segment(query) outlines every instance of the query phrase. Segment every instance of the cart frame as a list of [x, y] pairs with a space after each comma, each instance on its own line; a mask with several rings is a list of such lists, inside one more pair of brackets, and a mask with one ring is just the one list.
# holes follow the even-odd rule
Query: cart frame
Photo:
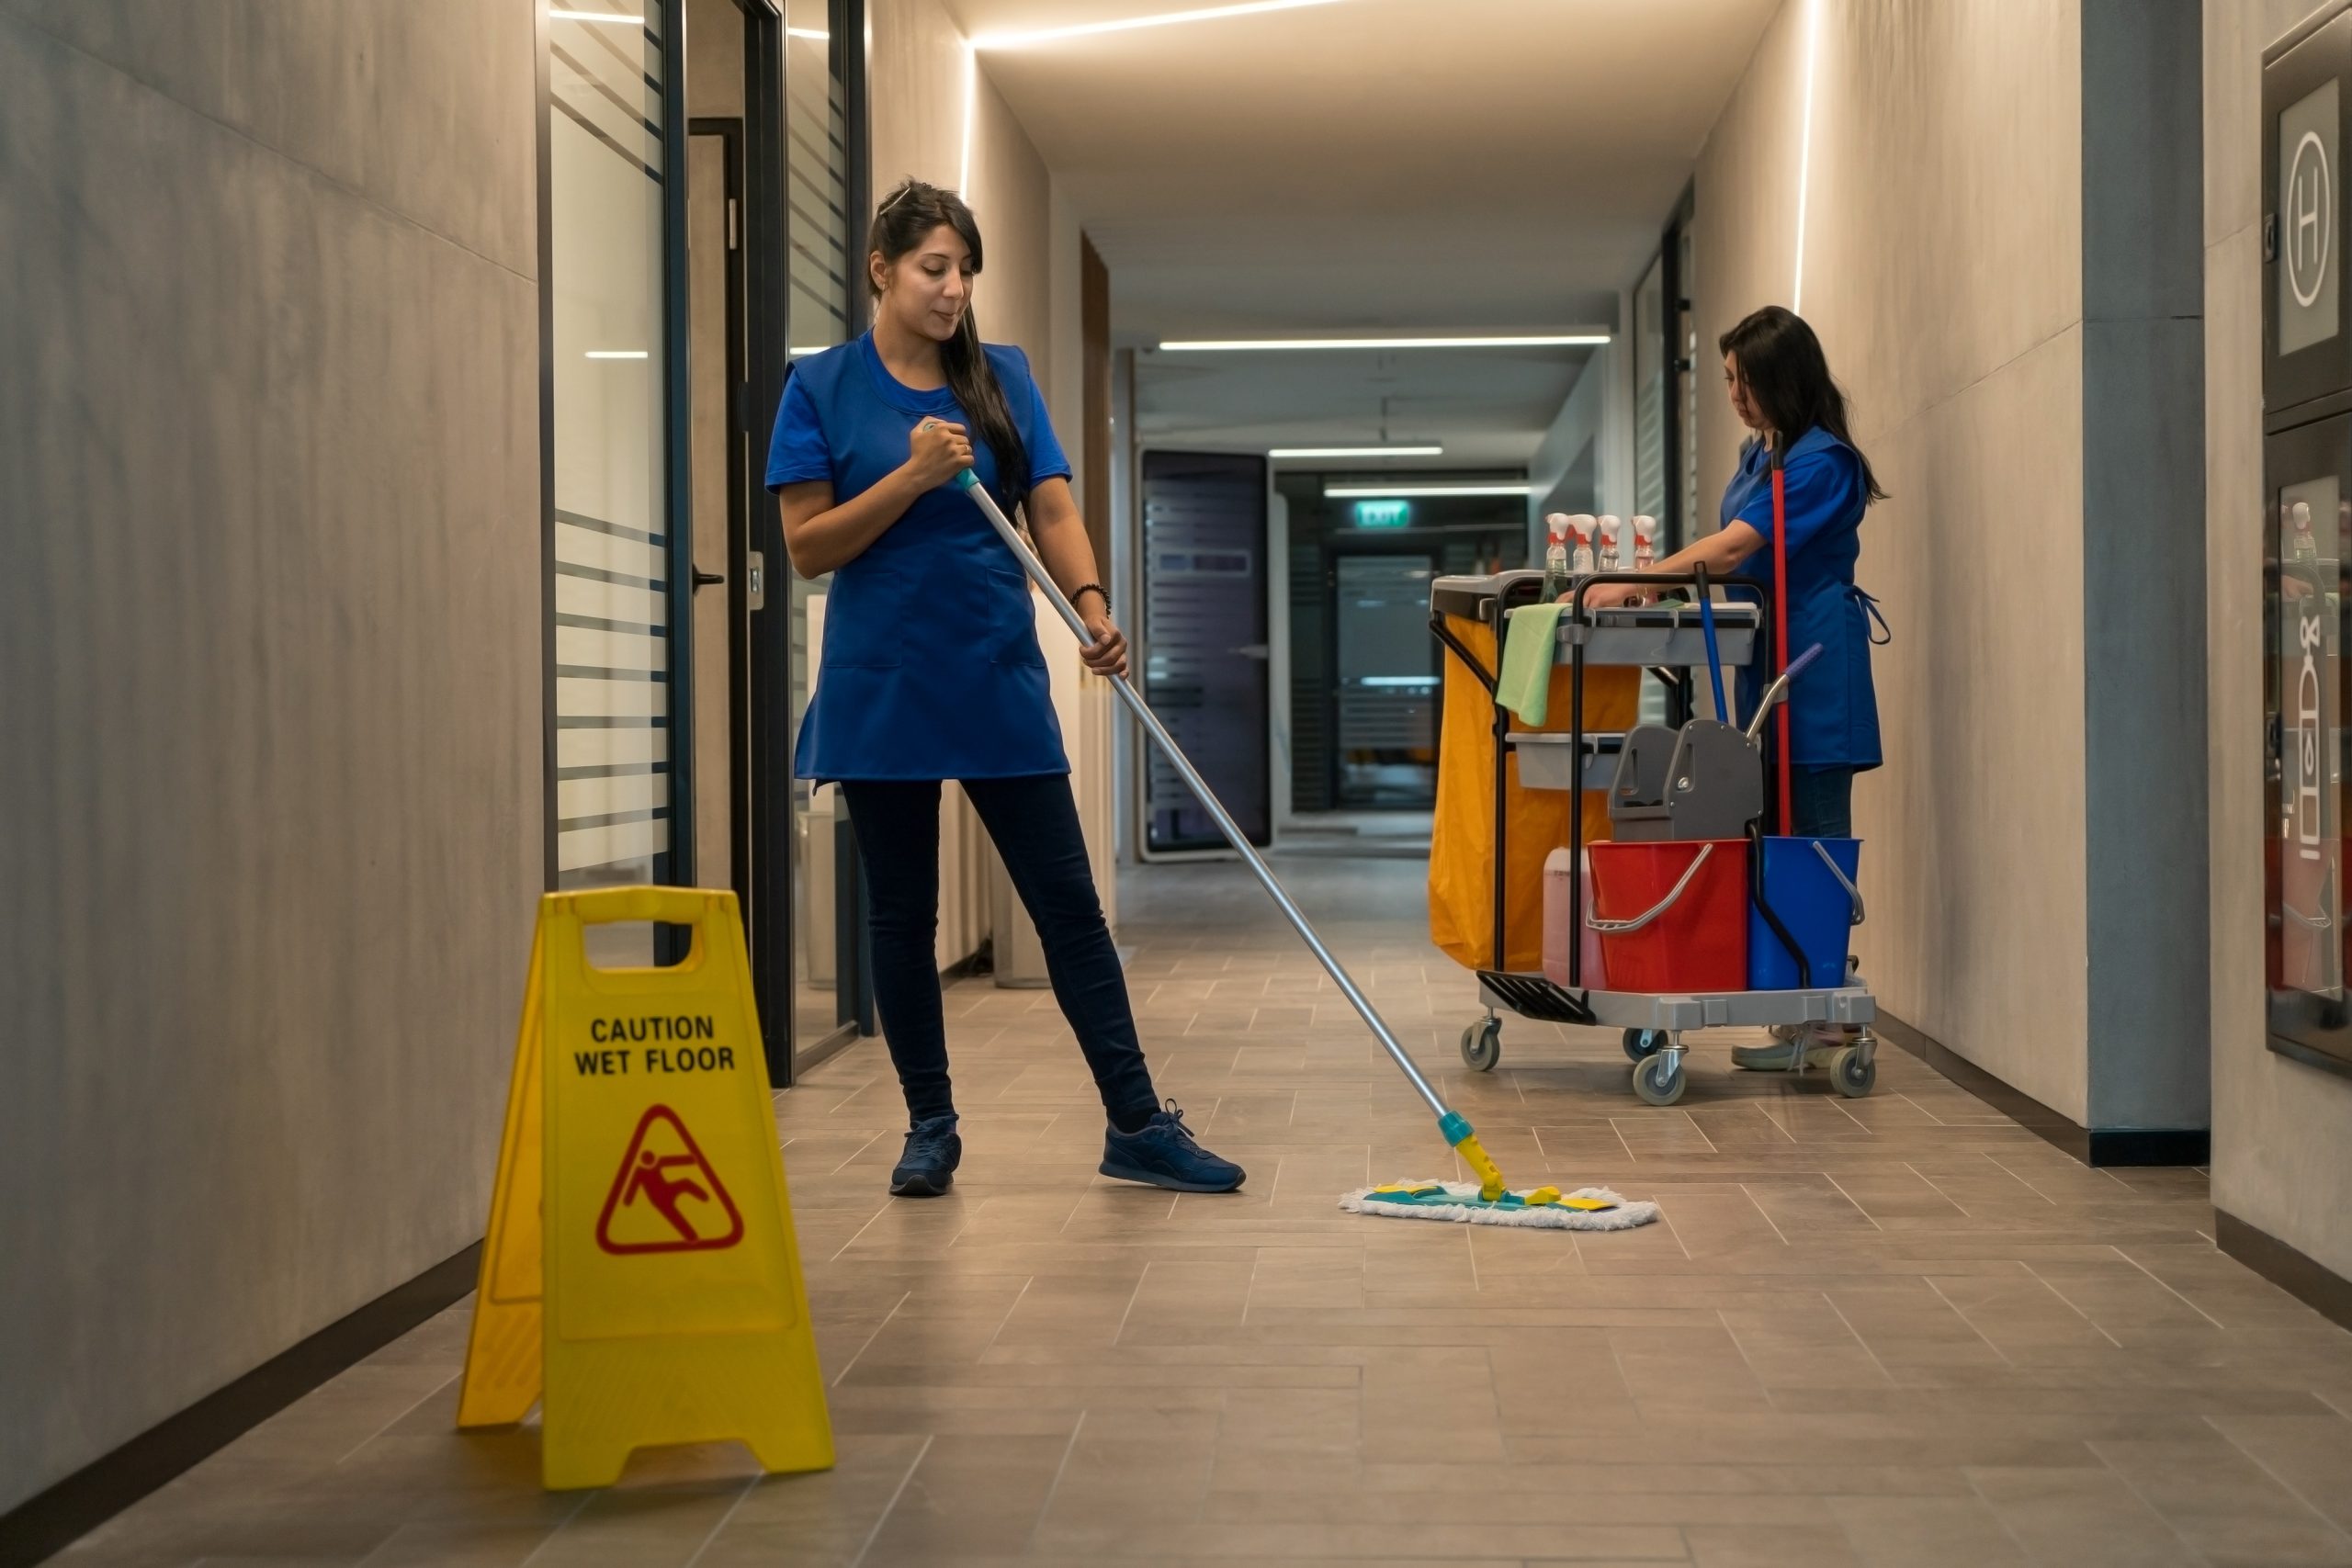
[[[1432, 584], [1430, 631], [1486, 690], [1491, 708], [1494, 890], [1489, 967], [1476, 970], [1483, 1016], [1463, 1031], [1464, 1063], [1482, 1072], [1499, 1063], [1500, 1011], [1540, 1021], [1623, 1028], [1637, 1095], [1654, 1104], [1678, 1100], [1687, 1081], [1682, 1067], [1684, 1032], [1708, 1027], [1857, 1027], [1860, 1035], [1836, 1052], [1829, 1073], [1839, 1092], [1854, 1098], [1869, 1093], [1875, 1078], [1874, 998], [1850, 964], [1841, 985], [1813, 985], [1800, 990], [1670, 994], [1593, 990], [1582, 985], [1582, 940], [1568, 943], [1569, 987], [1561, 987], [1543, 974], [1512, 973], [1508, 966], [1509, 760], [1513, 750], [1510, 715], [1497, 698], [1509, 610], [1537, 601], [1543, 579], [1532, 572], [1520, 578], [1501, 573], [1492, 592]], [[1774, 668], [1776, 622], [1770, 588], [1744, 573], [1714, 577], [1702, 570], [1688, 573], [1604, 571], [1577, 579], [1557, 634], [1571, 671], [1569, 750], [1575, 807], [1570, 811], [1571, 919], [1580, 934], [1585, 917], [1583, 794], [1588, 768], [1610, 750], [1585, 731], [1585, 679], [1588, 663], [1646, 668], [1668, 687], [1669, 728], [1689, 723], [1693, 708], [1690, 668], [1607, 656], [1610, 641], [1656, 647], [1655, 634], [1600, 620], [1583, 604], [1590, 587], [1611, 582], [1691, 592], [1703, 598], [1713, 587], [1752, 596], [1758, 610], [1747, 662]], [[1446, 625], [1447, 615], [1467, 613], [1494, 632], [1497, 667], [1489, 671]], [[1780, 802], [1778, 725], [1766, 725], [1766, 821], [1776, 820]], [[1805, 1073], [1812, 1049], [1792, 1045], [1788, 1072]]]

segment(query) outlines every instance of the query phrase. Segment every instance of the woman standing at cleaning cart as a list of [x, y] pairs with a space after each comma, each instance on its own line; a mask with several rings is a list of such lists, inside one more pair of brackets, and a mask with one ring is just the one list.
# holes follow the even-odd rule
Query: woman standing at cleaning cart
[[1159, 1102], [1140, 1046], [1119, 960], [1100, 910], [1035, 626], [1029, 586], [1014, 557], [953, 479], [968, 466], [1010, 511], [1023, 504], [1039, 556], [1083, 615], [1092, 642], [1081, 657], [1098, 674], [1124, 673], [1127, 656], [1068, 481], [1070, 471], [1023, 353], [981, 343], [970, 307], [983, 242], [970, 209], [956, 193], [910, 179], [879, 206], [869, 230], [873, 328], [863, 337], [796, 364], [774, 430], [767, 480], [780, 501], [786, 549], [804, 578], [832, 572], [818, 687], [799, 730], [797, 775], [841, 787], [869, 885], [876, 1006], [912, 1123], [889, 1186], [893, 1194], [935, 1196], [949, 1187], [961, 1155], [936, 964], [940, 784], [960, 780], [998, 849], [1040, 936], [1057, 998], [1091, 1071], [1108, 1117], [1102, 1173], [1181, 1190], [1230, 1191], [1245, 1172], [1198, 1145], [1174, 1106]]
[[[1719, 339], [1729, 396], [1739, 420], [1751, 433], [1720, 505], [1720, 529], [1658, 564], [1661, 571], [1747, 572], [1781, 593], [1775, 578], [1770, 448], [1778, 443], [1783, 457], [1788, 653], [1820, 644], [1824, 652], [1792, 682], [1789, 695], [1790, 831], [1805, 838], [1851, 838], [1851, 791], [1855, 775], [1883, 761], [1869, 649], [1884, 637], [1874, 602], [1855, 582], [1860, 525], [1869, 504], [1885, 498], [1867, 460], [1851, 441], [1846, 404], [1814, 331], [1793, 312], [1773, 305], [1752, 312]], [[1603, 584], [1587, 592], [1589, 608], [1639, 602], [1642, 590], [1628, 584]], [[1749, 1066], [1784, 1066], [1789, 1042], [1736, 1050], [1734, 1059]], [[1765, 671], [1751, 665], [1739, 672], [1740, 714], [1749, 715], [1760, 694]]]

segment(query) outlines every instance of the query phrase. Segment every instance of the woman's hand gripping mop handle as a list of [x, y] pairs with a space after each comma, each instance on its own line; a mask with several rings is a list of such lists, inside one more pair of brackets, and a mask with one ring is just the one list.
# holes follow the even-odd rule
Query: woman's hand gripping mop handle
[[[1157, 716], [1125, 677], [1114, 677], [1113, 683], [1122, 700], [1159, 748], [1316, 957], [1439, 1120], [1442, 1134], [1477, 1175], [1483, 1198], [1493, 1202], [1508, 1190], [1499, 1170], [1479, 1144], [1468, 1121], [1446, 1105], [1367, 998], [1322, 941]], [[978, 504], [1025, 571], [1082, 645], [1093, 641], [1080, 615], [970, 468], [965, 469], [956, 480]]]

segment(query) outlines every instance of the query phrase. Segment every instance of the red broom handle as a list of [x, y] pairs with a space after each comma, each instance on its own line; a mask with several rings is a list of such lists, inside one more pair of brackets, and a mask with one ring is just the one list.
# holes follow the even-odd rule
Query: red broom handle
[[[1771, 479], [1773, 514], [1774, 586], [1773, 594], [1775, 678], [1786, 671], [1788, 663], [1788, 597], [1784, 479], [1781, 452], [1776, 436], [1771, 450]], [[1785, 695], [1775, 715], [1775, 738], [1777, 759], [1777, 814], [1780, 835], [1786, 838], [1791, 832], [1791, 765], [1788, 705]]]

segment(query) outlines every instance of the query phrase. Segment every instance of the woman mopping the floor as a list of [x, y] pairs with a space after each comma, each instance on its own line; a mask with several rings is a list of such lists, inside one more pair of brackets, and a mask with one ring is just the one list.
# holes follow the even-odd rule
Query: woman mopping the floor
[[1140, 1046], [1122, 969], [1093, 886], [1025, 579], [1014, 557], [954, 479], [968, 466], [1011, 512], [1023, 505], [1038, 554], [1087, 623], [1086, 666], [1100, 674], [1125, 673], [1127, 655], [1068, 481], [1070, 470], [1022, 351], [981, 343], [969, 304], [983, 245], [972, 211], [956, 193], [910, 179], [880, 204], [869, 229], [873, 328], [863, 337], [795, 364], [775, 428], [766, 480], [779, 498], [786, 552], [803, 578], [831, 572], [818, 685], [798, 734], [797, 776], [838, 784], [850, 811], [870, 892], [874, 979], [879, 1017], [912, 1122], [889, 1190], [906, 1196], [944, 1193], [961, 1158], [935, 955], [941, 782], [961, 781], [1040, 934], [1056, 998], [1076, 1035], [1107, 1111], [1102, 1174], [1184, 1191], [1238, 1189], [1245, 1172], [1198, 1145], [1173, 1104], [1160, 1105]]
[[[1720, 504], [1720, 528], [1657, 565], [1659, 571], [1686, 571], [1700, 564], [1717, 575], [1744, 570], [1781, 592], [1773, 577], [1770, 446], [1777, 442], [1783, 452], [1789, 644], [1792, 650], [1820, 644], [1824, 653], [1793, 682], [1789, 694], [1790, 832], [1800, 838], [1850, 838], [1853, 777], [1883, 762], [1870, 650], [1884, 623], [1855, 579], [1864, 513], [1886, 495], [1849, 434], [1846, 403], [1813, 329], [1801, 318], [1781, 307], [1764, 307], [1745, 318], [1720, 338], [1726, 386], [1736, 414], [1751, 434]], [[1735, 1062], [1752, 1068], [1786, 1068], [1798, 1043], [1794, 1029], [1775, 1029], [1775, 1044], [1734, 1048]], [[1641, 602], [1635, 584], [1600, 584], [1586, 592], [1588, 609]], [[1752, 667], [1741, 670], [1740, 712], [1750, 715], [1760, 696], [1761, 672]], [[1843, 1029], [1825, 1025], [1808, 1049], [1825, 1053], [1847, 1043]]]

